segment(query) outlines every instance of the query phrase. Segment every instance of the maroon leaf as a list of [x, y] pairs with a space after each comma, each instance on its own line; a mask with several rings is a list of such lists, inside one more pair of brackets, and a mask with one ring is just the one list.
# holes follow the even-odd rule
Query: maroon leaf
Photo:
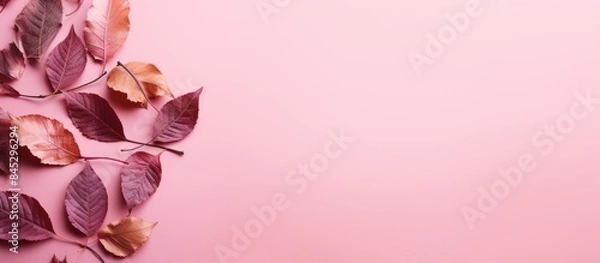
[[24, 71], [25, 67], [25, 60], [23, 54], [14, 42], [9, 45], [9, 47], [4, 49], [0, 52], [0, 77], [6, 80], [14, 80], [19, 79], [22, 75]]
[[30, 0], [16, 19], [15, 24], [18, 30], [18, 33], [24, 48], [27, 58], [32, 59], [39, 59], [46, 52], [62, 25], [62, 21], [63, 9], [61, 0]]
[[6, 6], [10, 1], [11, 0], [0, 0], [0, 13], [4, 10]]
[[66, 256], [63, 260], [59, 260], [56, 256], [57, 255], [54, 255], [51, 261], [51, 263], [67, 263], [67, 261]]
[[99, 230], [103, 223], [108, 210], [108, 198], [107, 191], [104, 185], [87, 160], [85, 166], [81, 173], [73, 179], [67, 188], [65, 204], [67, 214], [72, 226], [88, 237], [94, 235]]
[[136, 152], [127, 159], [128, 164], [124, 166], [121, 172], [121, 188], [123, 196], [130, 210], [142, 203], [155, 193], [161, 181], [162, 169], [160, 161], [160, 154], [155, 156], [145, 152]]
[[20, 93], [11, 86], [7, 84], [0, 84], [0, 96], [17, 97], [21, 96], [20, 95]]
[[[0, 192], [0, 240], [11, 240], [13, 227], [13, 223], [18, 222], [18, 236], [19, 240], [35, 241], [39, 241], [51, 238], [55, 235], [51, 220], [46, 211], [35, 198], [15, 192]], [[15, 202], [18, 202], [18, 212], [14, 212]]]
[[182, 140], [192, 132], [197, 122], [199, 113], [199, 97], [203, 89], [202, 87], [198, 90], [181, 96], [169, 102], [162, 107], [154, 125], [154, 131], [153, 142], [166, 143]]
[[66, 92], [65, 96], [68, 114], [74, 124], [82, 133], [86, 137], [103, 142], [114, 142], [127, 140], [124, 134], [122, 123], [113, 109], [105, 99], [95, 94]]
[[59, 90], [72, 84], [81, 76], [85, 68], [87, 61], [87, 55], [85, 47], [82, 41], [75, 32], [74, 27], [72, 27], [68, 35], [63, 42], [59, 43], [57, 47], [49, 54], [48, 60], [46, 66], [46, 72], [54, 90]]
[[9, 162], [10, 140], [10, 130], [11, 122], [7, 113], [0, 107], [0, 175], [9, 175]]

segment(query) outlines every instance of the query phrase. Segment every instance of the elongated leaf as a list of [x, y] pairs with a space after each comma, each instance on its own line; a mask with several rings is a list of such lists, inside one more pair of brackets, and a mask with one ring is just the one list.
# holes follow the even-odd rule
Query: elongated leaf
[[66, 211], [71, 225], [88, 237], [92, 236], [99, 230], [103, 223], [108, 210], [108, 196], [106, 188], [91, 166], [89, 162], [85, 162], [85, 166], [81, 173], [73, 179], [67, 188], [65, 203]]
[[98, 239], [105, 249], [112, 254], [119, 257], [125, 257], [129, 256], [139, 249], [149, 238], [153, 228], [155, 227], [157, 223], [147, 222], [142, 219], [133, 217], [127, 217], [123, 219], [112, 223], [98, 233]]
[[202, 87], [198, 90], [181, 96], [169, 102], [162, 107], [154, 125], [154, 142], [163, 143], [175, 142], [183, 139], [192, 132], [197, 122], [199, 113], [199, 97], [203, 89]]
[[9, 160], [10, 154], [9, 156], [10, 146], [10, 130], [11, 122], [9, 118], [7, 113], [0, 107], [0, 175], [9, 175]]
[[56, 36], [62, 24], [63, 9], [61, 0], [30, 0], [23, 10], [18, 16], [15, 23], [27, 58], [32, 59], [39, 59], [47, 50], [53, 40]]
[[67, 261], [66, 256], [63, 260], [59, 260], [56, 256], [57, 255], [54, 255], [50, 263], [67, 263]]
[[123, 167], [121, 173], [121, 188], [123, 196], [130, 210], [142, 203], [155, 193], [161, 181], [162, 173], [162, 169], [160, 161], [160, 154], [155, 156], [145, 152], [136, 152], [126, 160], [128, 164]]
[[10, 1], [11, 0], [0, 0], [0, 13], [4, 10], [6, 6]]
[[74, 162], [81, 158], [80, 150], [71, 132], [64, 128], [63, 124], [56, 120], [48, 118], [44, 116], [35, 115], [27, 115], [12, 119], [13, 124], [19, 128], [18, 130], [20, 145], [28, 147], [32, 154], [40, 159], [42, 164], [57, 165], [66, 165]]
[[20, 95], [20, 93], [11, 86], [8, 84], [0, 84], [0, 96], [17, 97], [21, 96]]
[[87, 56], [84, 44], [75, 32], [74, 27], [71, 27], [71, 29], [65, 40], [58, 44], [58, 45], [49, 55], [46, 65], [46, 73], [54, 90], [60, 90], [74, 83], [82, 74], [85, 68], [87, 61]]
[[129, 11], [130, 13], [130, 4], [128, 0], [94, 0], [92, 6], [88, 12], [87, 19], [85, 22], [84, 39], [89, 52], [93, 56], [95, 60], [105, 62], [111, 59], [124, 43], [128, 35], [130, 28]]
[[25, 68], [25, 59], [23, 54], [14, 42], [9, 45], [9, 48], [3, 49], [0, 53], [0, 77], [9, 80], [14, 80], [18, 79], [23, 75]]
[[146, 96], [151, 99], [161, 96], [165, 96], [174, 97], [170, 90], [166, 79], [160, 70], [153, 64], [142, 62], [130, 62], [125, 65], [133, 74], [137, 78], [141, 85], [142, 89], [141, 91], [135, 80], [126, 70], [119, 66], [115, 67], [108, 75], [107, 84], [109, 88], [126, 94], [128, 100], [139, 104], [146, 109], [148, 103]]
[[[18, 240], [41, 241], [52, 237], [55, 233], [52, 224], [51, 220], [46, 211], [36, 199], [24, 194], [19, 194], [16, 192], [0, 192], [0, 240], [12, 240], [12, 234], [8, 232], [13, 232], [13, 223], [18, 223]], [[13, 205], [17, 202], [17, 206]]]
[[110, 142], [125, 141], [125, 137], [122, 124], [119, 118], [113, 109], [105, 99], [95, 94], [66, 92], [65, 96], [67, 107], [67, 112], [73, 123], [82, 133], [85, 137], [104, 142]]

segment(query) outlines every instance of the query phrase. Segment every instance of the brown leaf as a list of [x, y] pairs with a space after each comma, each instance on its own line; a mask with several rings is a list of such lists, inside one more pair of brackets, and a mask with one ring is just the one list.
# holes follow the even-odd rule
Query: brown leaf
[[18, 79], [22, 76], [25, 69], [25, 60], [23, 54], [14, 42], [9, 45], [9, 47], [4, 49], [0, 52], [0, 77], [9, 80], [14, 80]]
[[98, 236], [99, 241], [107, 251], [116, 256], [121, 257], [125, 257], [129, 256], [139, 249], [149, 238], [152, 230], [156, 226], [157, 222], [147, 222], [142, 219], [133, 217], [127, 217], [121, 220], [113, 222], [103, 229], [99, 231]]
[[160, 70], [153, 64], [142, 62], [130, 62], [125, 65], [139, 81], [142, 87], [144, 94], [140, 89], [135, 80], [125, 69], [119, 66], [115, 67], [109, 74], [107, 81], [108, 87], [112, 89], [126, 94], [129, 101], [139, 103], [142, 107], [146, 108], [148, 104], [146, 96], [151, 99], [161, 96], [165, 96], [174, 97], [170, 90], [166, 79]]
[[67, 263], [67, 261], [66, 256], [63, 260], [59, 260], [56, 256], [57, 255], [54, 255], [51, 261], [51, 263]]
[[85, 22], [84, 39], [89, 52], [93, 56], [95, 60], [105, 62], [111, 59], [124, 43], [128, 35], [130, 28], [129, 11], [130, 13], [130, 4], [128, 0], [94, 0], [92, 6], [88, 12], [87, 19]]
[[79, 160], [81, 156], [79, 148], [71, 132], [64, 128], [63, 124], [56, 120], [39, 115], [27, 115], [15, 118], [11, 116], [13, 124], [19, 128], [18, 130], [20, 145], [28, 147], [32, 154], [40, 159], [42, 164], [57, 165], [67, 165]]
[[46, 51], [57, 34], [62, 24], [63, 9], [61, 0], [31, 0], [16, 19], [15, 24], [18, 30], [18, 33], [24, 48], [27, 58], [32, 59], [39, 59]]

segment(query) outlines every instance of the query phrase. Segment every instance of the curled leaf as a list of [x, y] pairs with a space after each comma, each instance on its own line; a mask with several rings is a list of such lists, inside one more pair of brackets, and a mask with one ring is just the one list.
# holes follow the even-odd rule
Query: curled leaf
[[108, 209], [108, 197], [106, 188], [91, 166], [89, 162], [85, 162], [85, 167], [71, 182], [67, 188], [65, 203], [66, 211], [70, 222], [72, 226], [88, 237], [96, 233], [102, 225], [106, 216]]
[[146, 109], [148, 102], [146, 98], [154, 98], [162, 96], [174, 97], [170, 90], [166, 79], [160, 70], [153, 64], [142, 62], [128, 62], [125, 66], [138, 80], [141, 85], [141, 90], [136, 81], [124, 68], [117, 66], [108, 74], [107, 84], [109, 88], [126, 94], [128, 100], [139, 104]]
[[0, 175], [9, 175], [9, 161], [10, 153], [9, 155], [10, 147], [10, 130], [11, 122], [9, 118], [7, 113], [0, 107]]
[[203, 89], [202, 87], [199, 90], [183, 95], [169, 102], [162, 107], [156, 120], [154, 127], [154, 142], [161, 143], [167, 143], [182, 140], [192, 132], [197, 122], [199, 113], [199, 97]]
[[0, 84], [0, 96], [17, 97], [21, 96], [20, 95], [20, 93], [11, 86], [8, 84]]
[[105, 62], [111, 59], [124, 43], [128, 35], [130, 28], [129, 11], [130, 13], [130, 4], [128, 0], [94, 0], [92, 6], [88, 12], [87, 19], [85, 22], [84, 39], [89, 52], [93, 56], [95, 60]]
[[[46, 211], [36, 199], [24, 194], [20, 194], [17, 192], [0, 192], [0, 240], [12, 240], [12, 237], [16, 223], [18, 227], [18, 240], [39, 241], [54, 237], [54, 231], [51, 220]], [[14, 207], [16, 203], [18, 207]]]
[[155, 156], [145, 152], [136, 152], [127, 159], [128, 164], [123, 167], [121, 171], [121, 188], [123, 196], [130, 210], [142, 203], [155, 193], [161, 181], [162, 169], [160, 159], [160, 154]]
[[65, 128], [62, 123], [56, 120], [48, 118], [44, 116], [33, 114], [35, 115], [27, 115], [11, 119], [13, 123], [18, 127], [19, 141], [21, 146], [26, 146], [30, 150], [32, 154], [40, 159], [42, 164], [57, 165], [66, 165], [74, 162], [81, 158], [80, 150], [72, 133]]
[[81, 76], [85, 68], [87, 61], [87, 56], [84, 44], [75, 32], [74, 27], [71, 27], [71, 29], [65, 40], [58, 44], [58, 45], [49, 55], [46, 65], [46, 74], [54, 90], [59, 90], [72, 84]]
[[149, 238], [153, 228], [155, 227], [157, 223], [147, 222], [142, 219], [131, 217], [127, 217], [121, 220], [113, 222], [103, 229], [98, 234], [98, 238], [105, 250], [118, 257], [125, 257], [129, 256], [139, 249]]
[[9, 47], [4, 49], [0, 52], [0, 77], [9, 80], [14, 80], [18, 79], [23, 75], [25, 68], [25, 62], [24, 55], [14, 42], [9, 45]]
[[63, 260], [59, 260], [56, 256], [55, 254], [53, 257], [54, 258], [52, 258], [50, 263], [67, 263], [67, 261], [66, 256]]
[[66, 91], [65, 96], [68, 114], [74, 124], [82, 133], [86, 137], [103, 142], [114, 142], [126, 140], [121, 121], [113, 109], [107, 101], [101, 97], [95, 94], [67, 92]]
[[63, 9], [61, 0], [30, 0], [23, 10], [18, 16], [15, 23], [27, 58], [32, 59], [39, 59], [46, 52], [62, 25], [62, 21]]

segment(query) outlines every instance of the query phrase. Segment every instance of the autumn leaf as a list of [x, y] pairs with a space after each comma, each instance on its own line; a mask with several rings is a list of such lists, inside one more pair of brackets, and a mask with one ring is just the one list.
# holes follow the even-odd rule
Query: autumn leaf
[[44, 116], [34, 114], [18, 117], [12, 119], [13, 124], [19, 128], [18, 130], [20, 145], [28, 147], [32, 154], [40, 159], [42, 164], [57, 165], [66, 165], [74, 162], [81, 158], [80, 150], [71, 132], [64, 128], [63, 124], [56, 120], [48, 118]]
[[82, 133], [86, 137], [103, 142], [114, 142], [126, 140], [121, 121], [113, 109], [107, 101], [98, 95], [94, 94], [67, 92], [65, 96], [68, 114], [73, 123]]
[[27, 58], [32, 59], [39, 59], [46, 52], [62, 25], [62, 20], [63, 10], [61, 0], [30, 0], [30, 1], [16, 19], [15, 24], [18, 30], [18, 34], [23, 45]]
[[[50, 217], [46, 211], [36, 199], [24, 194], [20, 194], [16, 192], [0, 192], [0, 240], [12, 240], [13, 223], [18, 223], [18, 240], [39, 241], [51, 238], [55, 234]], [[18, 203], [18, 211], [14, 212], [12, 205]]]
[[11, 0], [0, 0], [0, 13], [4, 10], [6, 6], [10, 1]]
[[103, 223], [108, 210], [108, 196], [107, 191], [104, 185], [87, 160], [84, 169], [71, 182], [67, 188], [65, 203], [66, 211], [71, 225], [83, 234], [88, 237], [92, 236], [99, 230]]
[[181, 96], [167, 103], [161, 108], [154, 125], [154, 132], [153, 141], [159, 143], [167, 143], [182, 140], [192, 132], [197, 122], [199, 113], [199, 97], [203, 89], [202, 87], [198, 90]]
[[[132, 76], [127, 72], [125, 68], [118, 66], [113, 69], [108, 75], [107, 84], [109, 88], [126, 94], [128, 100], [140, 104], [142, 107], [147, 108], [148, 102], [146, 98], [147, 97], [151, 99], [162, 96], [174, 97], [170, 90], [166, 79], [160, 70], [153, 64], [138, 61], [125, 64], [125, 67], [134, 75]], [[141, 88], [138, 85], [135, 78], [139, 81]]]
[[136, 152], [127, 159], [128, 164], [123, 167], [121, 171], [121, 190], [128, 207], [130, 210], [142, 203], [155, 193], [161, 181], [162, 169], [160, 159], [160, 154], [155, 156], [145, 152]]
[[15, 97], [15, 98], [20, 96], [20, 93], [11, 86], [8, 84], [0, 84], [0, 96], [2, 96]]
[[0, 78], [2, 78], [10, 81], [18, 79], [23, 75], [25, 68], [25, 62], [24, 55], [14, 42], [0, 52]]
[[9, 160], [10, 154], [9, 156], [10, 146], [10, 130], [11, 122], [8, 116], [7, 112], [0, 108], [0, 175], [9, 175]]
[[111, 59], [124, 43], [128, 35], [130, 28], [129, 11], [130, 13], [130, 4], [128, 0], [94, 0], [91, 8], [89, 9], [85, 23], [84, 38], [88, 50], [95, 60], [105, 62]]
[[71, 29], [65, 40], [58, 44], [58, 45], [49, 55], [46, 65], [46, 74], [54, 90], [60, 90], [74, 83], [83, 73], [87, 62], [87, 56], [84, 44], [75, 32], [74, 27], [71, 27]]
[[66, 256], [63, 260], [59, 260], [56, 256], [57, 255], [54, 255], [50, 263], [67, 263], [67, 261]]
[[131, 217], [127, 217], [121, 220], [113, 222], [103, 229], [98, 234], [98, 238], [105, 250], [118, 257], [125, 257], [129, 256], [138, 250], [149, 238], [152, 230], [156, 225], [158, 223], [147, 222], [142, 219]]

